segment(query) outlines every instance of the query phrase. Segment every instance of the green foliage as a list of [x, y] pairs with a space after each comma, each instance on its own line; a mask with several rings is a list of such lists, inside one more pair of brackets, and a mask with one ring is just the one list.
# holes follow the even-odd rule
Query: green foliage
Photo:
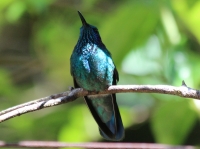
[[[67, 118], [69, 119], [69, 122], [64, 125], [61, 129], [59, 135], [59, 140], [64, 141], [69, 140], [67, 141], [73, 142], [77, 142], [80, 140], [84, 141], [97, 140], [98, 136], [99, 137], [98, 133], [98, 129], [95, 125], [95, 127], [86, 127], [89, 126], [92, 124], [94, 124], [94, 120], [90, 117], [85, 116], [86, 114], [87, 116], [89, 111], [85, 111], [88, 110], [84, 108], [84, 105], [80, 105], [82, 106], [77, 106], [72, 109], [66, 112], [71, 114], [66, 117]], [[73, 117], [69, 116], [72, 114], [70, 113], [73, 113]], [[72, 129], [73, 128], [75, 129]]]
[[1, 82], [0, 91], [0, 95], [2, 96], [6, 96], [10, 97], [8, 96], [12, 97], [12, 96], [15, 92], [16, 94], [15, 89], [13, 86], [9, 77], [9, 75], [5, 70], [1, 69], [0, 70], [0, 84]]
[[170, 144], [174, 144], [175, 145], [184, 143], [186, 137], [190, 131], [193, 126], [195, 121], [196, 121], [197, 115], [193, 109], [192, 102], [188, 101], [188, 99], [178, 99], [174, 98], [170, 101], [168, 101], [163, 103], [157, 108], [155, 110], [151, 120], [153, 132], [154, 132], [156, 139], [158, 143]]
[[[111, 51], [114, 59], [117, 64], [120, 64], [127, 53], [134, 47], [141, 46], [139, 45], [145, 44], [144, 43], [153, 32], [158, 22], [159, 13], [156, 3], [149, 3], [144, 1], [138, 2], [134, 1], [130, 1], [128, 2], [123, 4], [115, 11], [109, 14], [107, 20], [109, 21], [104, 21], [102, 24], [102, 28], [100, 28], [101, 33], [103, 36], [103, 40], [107, 46]], [[113, 16], [117, 16], [118, 17], [113, 17]]]
[[[94, 0], [86, 1], [78, 1], [36, 0], [5, 0], [0, 2], [0, 76], [0, 90], [1, 110], [5, 109], [11, 106], [52, 94], [62, 92], [68, 89], [68, 86], [72, 86], [69, 63], [70, 56], [79, 36], [79, 30], [81, 23], [77, 14], [77, 9], [81, 11], [88, 22], [98, 27], [103, 41], [112, 54], [115, 63], [118, 69], [120, 77], [120, 84], [168, 84], [177, 86], [181, 86], [181, 81], [184, 80], [188, 86], [198, 89], [200, 86], [200, 65], [199, 61], [200, 45], [200, 21], [199, 16], [200, 12], [200, 2], [196, 0], [166, 1], [147, 0], [111, 1], [98, 1]], [[126, 94], [117, 94], [119, 106], [124, 124], [125, 128], [138, 124], [150, 121], [152, 128], [153, 135], [158, 143], [177, 144], [184, 144], [195, 123], [199, 119], [198, 115], [199, 111], [197, 102], [193, 102], [193, 99], [183, 99], [165, 95], [155, 94]], [[0, 140], [14, 141], [19, 140], [56, 140], [72, 142], [91, 141], [97, 141], [101, 138], [99, 134], [98, 128], [82, 99], [80, 99], [75, 102], [35, 112], [1, 123], [0, 132]]]

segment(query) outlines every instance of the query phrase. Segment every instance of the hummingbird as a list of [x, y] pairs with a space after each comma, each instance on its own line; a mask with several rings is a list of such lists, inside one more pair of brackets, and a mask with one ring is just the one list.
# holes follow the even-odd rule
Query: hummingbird
[[[76, 88], [82, 88], [89, 91], [103, 91], [112, 85], [116, 85], [119, 80], [118, 72], [112, 59], [111, 54], [103, 43], [100, 36], [98, 29], [94, 26], [88, 24], [82, 14], [78, 10], [78, 14], [82, 23], [82, 27], [80, 29], [80, 33], [78, 41], [74, 49], [70, 58], [70, 71], [73, 78], [74, 86]], [[89, 95], [84, 97], [85, 102], [89, 109], [93, 117], [98, 125], [100, 133], [103, 138], [107, 140], [114, 141], [121, 141], [124, 137], [124, 129], [122, 121], [116, 100], [116, 94], [105, 94], [103, 95]]]

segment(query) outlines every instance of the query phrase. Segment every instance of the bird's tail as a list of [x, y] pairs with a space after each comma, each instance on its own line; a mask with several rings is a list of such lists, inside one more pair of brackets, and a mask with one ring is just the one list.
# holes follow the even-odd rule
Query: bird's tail
[[116, 98], [115, 94], [109, 94], [111, 95], [92, 96], [88, 96], [84, 97], [87, 104], [93, 116], [99, 127], [100, 133], [105, 139], [112, 141], [119, 141], [123, 139], [124, 137], [124, 129], [119, 111], [116, 100]]

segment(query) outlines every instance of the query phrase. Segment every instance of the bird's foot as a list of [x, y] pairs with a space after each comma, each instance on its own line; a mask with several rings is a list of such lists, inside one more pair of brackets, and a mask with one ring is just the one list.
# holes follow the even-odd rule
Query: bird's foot
[[70, 86], [69, 89], [69, 91], [71, 91], [75, 89], [74, 87]]

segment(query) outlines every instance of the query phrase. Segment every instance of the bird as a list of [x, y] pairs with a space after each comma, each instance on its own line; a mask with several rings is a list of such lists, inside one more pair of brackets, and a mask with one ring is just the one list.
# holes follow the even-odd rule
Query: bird
[[[88, 24], [82, 14], [78, 10], [78, 14], [82, 23], [82, 27], [80, 29], [80, 33], [78, 41], [74, 48], [74, 49], [70, 58], [70, 71], [73, 78], [74, 88], [82, 88], [88, 91], [97, 91], [95, 92], [103, 91], [112, 85], [116, 85], [119, 80], [118, 72], [114, 63], [112, 59], [111, 54], [103, 43], [98, 30], [95, 26]], [[84, 100], [92, 115], [98, 125], [101, 136], [105, 139], [111, 141], [121, 141], [124, 137], [124, 129], [122, 121], [117, 103], [115, 94], [105, 94], [103, 95], [92, 95], [84, 96]]]

